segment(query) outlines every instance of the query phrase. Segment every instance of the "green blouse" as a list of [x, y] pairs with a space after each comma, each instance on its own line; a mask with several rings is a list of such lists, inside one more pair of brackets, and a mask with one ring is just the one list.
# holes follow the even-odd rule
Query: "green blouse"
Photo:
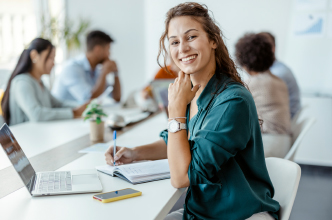
[[[260, 127], [255, 104], [249, 91], [241, 84], [233, 82], [229, 77], [225, 76], [218, 82], [215, 74], [204, 89], [197, 101], [198, 112], [189, 122], [189, 104], [187, 110], [187, 125], [190, 136], [189, 140], [192, 159], [188, 171], [188, 175], [190, 182], [185, 201], [183, 219], [212, 219], [241, 220], [246, 219], [259, 212], [269, 212], [274, 218], [278, 219], [279, 203], [272, 199], [274, 195], [274, 189], [267, 170], [264, 155]], [[160, 135], [167, 144], [168, 134], [166, 129]]]

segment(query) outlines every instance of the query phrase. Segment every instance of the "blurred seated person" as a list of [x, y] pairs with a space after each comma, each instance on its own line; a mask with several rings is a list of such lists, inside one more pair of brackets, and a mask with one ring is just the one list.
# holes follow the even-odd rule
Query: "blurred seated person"
[[270, 68], [270, 72], [281, 79], [286, 83], [288, 89], [290, 108], [291, 118], [293, 118], [295, 114], [299, 111], [301, 107], [300, 94], [300, 90], [296, 80], [292, 72], [289, 67], [286, 66], [286, 65], [275, 58], [275, 38], [271, 33], [267, 32], [262, 32], [258, 34], [261, 34], [265, 36], [266, 36], [272, 45], [272, 49], [274, 56], [274, 60], [273, 64]]
[[[157, 104], [154, 99], [151, 85], [147, 85], [143, 90], [139, 91], [140, 92], [135, 91], [131, 94], [126, 102], [126, 106], [138, 106], [141, 110], [150, 112], [154, 112], [158, 110], [159, 107], [161, 109], [165, 106], [157, 106]], [[174, 63], [170, 58], [170, 63], [167, 67], [166, 66], [167, 70], [161, 67], [154, 77], [153, 80], [171, 79], [175, 79], [178, 75], [178, 73], [180, 70]], [[167, 98], [167, 93], [166, 96]]]
[[[239, 40], [236, 45], [236, 57], [238, 62], [250, 76], [247, 84], [255, 102], [259, 118], [263, 120], [261, 128], [263, 135], [263, 140], [265, 157], [273, 156], [278, 157], [284, 157], [289, 150], [291, 143], [291, 128], [290, 130], [291, 123], [289, 107], [289, 103], [287, 86], [282, 80], [271, 73], [269, 69], [274, 61], [274, 55], [272, 51], [272, 46], [265, 36], [258, 34], [247, 34]], [[287, 143], [285, 144], [279, 145], [280, 142]], [[283, 139], [280, 141], [276, 141], [278, 139]], [[274, 141], [270, 141], [272, 137]]]
[[55, 53], [55, 49], [50, 41], [40, 38], [36, 38], [31, 43], [28, 49], [25, 49], [22, 53], [14, 70], [7, 84], [6, 90], [2, 99], [1, 104], [4, 119], [7, 124], [13, 125], [29, 121], [46, 121], [62, 119], [68, 119], [80, 117], [87, 105], [85, 104], [77, 108], [77, 104], [72, 102], [68, 103], [57, 100], [43, 84], [40, 77], [44, 74], [50, 74], [51, 71], [54, 65]]
[[[56, 79], [52, 92], [54, 96], [61, 100], [68, 100], [83, 103], [90, 99], [96, 98], [102, 94], [109, 85], [107, 85], [107, 75], [112, 73], [114, 77], [114, 82], [113, 89], [111, 96], [115, 101], [119, 102], [121, 98], [121, 89], [117, 66], [115, 62], [109, 59], [111, 43], [114, 41], [109, 35], [101, 31], [92, 31], [87, 36], [86, 42], [87, 50], [86, 54], [83, 54], [69, 61], [65, 66], [61, 74]], [[98, 66], [102, 63], [102, 67]]]
[[[167, 66], [168, 73], [164, 68], [160, 68], [159, 70], [154, 77], [154, 80], [165, 79], [173, 79], [177, 78], [178, 74], [178, 73], [180, 70], [175, 64], [170, 57], [170, 64], [171, 65]], [[142, 97], [145, 99], [151, 98], [153, 97], [152, 90], [151, 86], [149, 85], [142, 90]]]

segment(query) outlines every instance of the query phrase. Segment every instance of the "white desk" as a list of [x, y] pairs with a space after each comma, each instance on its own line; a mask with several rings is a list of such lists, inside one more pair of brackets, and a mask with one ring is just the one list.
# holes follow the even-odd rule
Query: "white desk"
[[[157, 181], [143, 184], [133, 185], [118, 178], [99, 173], [103, 188], [103, 192], [111, 191], [129, 187], [142, 191], [142, 196], [125, 200], [104, 204], [93, 200], [91, 196], [96, 193], [59, 196], [37, 197], [31, 197], [26, 189], [22, 188], [1, 199], [0, 200], [0, 220], [9, 219], [103, 219], [107, 218], [122, 219], [142, 219], [146, 220], [153, 219], [163, 219], [185, 190], [183, 189], [178, 190], [172, 187], [169, 180]], [[162, 114], [160, 114], [142, 123], [120, 136], [118, 140], [120, 146], [121, 142], [133, 146], [151, 142], [159, 139], [158, 135], [160, 131], [166, 127], [166, 117]], [[59, 170], [92, 169], [96, 166], [105, 164], [103, 153], [92, 153], [84, 156], [68, 164]]]
[[[71, 141], [88, 134], [89, 132], [89, 123], [84, 123], [82, 119], [75, 119], [73, 120], [63, 120], [47, 122], [43, 122], [35, 123], [29, 122], [16, 125], [10, 127], [10, 128], [18, 142], [21, 146], [28, 158], [32, 157]], [[12, 166], [7, 156], [1, 148], [0, 151], [0, 170], [9, 166]]]
[[[45, 122], [40, 122], [36, 123], [32, 122], [27, 122], [12, 126], [10, 128], [17, 140], [23, 149], [27, 157], [30, 158], [64, 144], [86, 135], [90, 133], [89, 121], [84, 122], [82, 119], [72, 119], [70, 120], [61, 120]], [[105, 112], [109, 114], [113, 113], [120, 114], [124, 116], [139, 113], [139, 110], [135, 108], [131, 109], [122, 109], [118, 106], [113, 107], [105, 108]], [[4, 151], [0, 149], [0, 170], [12, 165]], [[143, 136], [141, 131], [139, 136], [137, 132], [128, 135], [133, 135], [132, 138], [137, 138]], [[143, 135], [144, 138], [144, 132]]]

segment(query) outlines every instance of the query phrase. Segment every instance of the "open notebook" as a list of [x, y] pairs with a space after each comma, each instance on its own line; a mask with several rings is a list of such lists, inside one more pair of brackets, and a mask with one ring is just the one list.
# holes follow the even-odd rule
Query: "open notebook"
[[133, 184], [137, 184], [147, 182], [165, 179], [170, 178], [170, 172], [167, 158], [163, 160], [149, 161], [145, 162], [135, 163], [117, 166], [103, 165], [105, 166], [98, 166], [95, 168], [99, 171], [112, 176], [116, 176], [121, 178]]

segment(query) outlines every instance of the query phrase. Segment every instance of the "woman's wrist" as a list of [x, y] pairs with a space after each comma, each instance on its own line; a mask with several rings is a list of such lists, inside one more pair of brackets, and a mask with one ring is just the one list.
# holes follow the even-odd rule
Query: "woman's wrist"
[[173, 104], [168, 106], [169, 118], [184, 117], [186, 116], [186, 108], [187, 106], [183, 104]]
[[133, 161], [137, 161], [142, 159], [139, 158], [139, 148], [138, 147], [134, 147], [133, 149], [132, 147], [132, 157]]

